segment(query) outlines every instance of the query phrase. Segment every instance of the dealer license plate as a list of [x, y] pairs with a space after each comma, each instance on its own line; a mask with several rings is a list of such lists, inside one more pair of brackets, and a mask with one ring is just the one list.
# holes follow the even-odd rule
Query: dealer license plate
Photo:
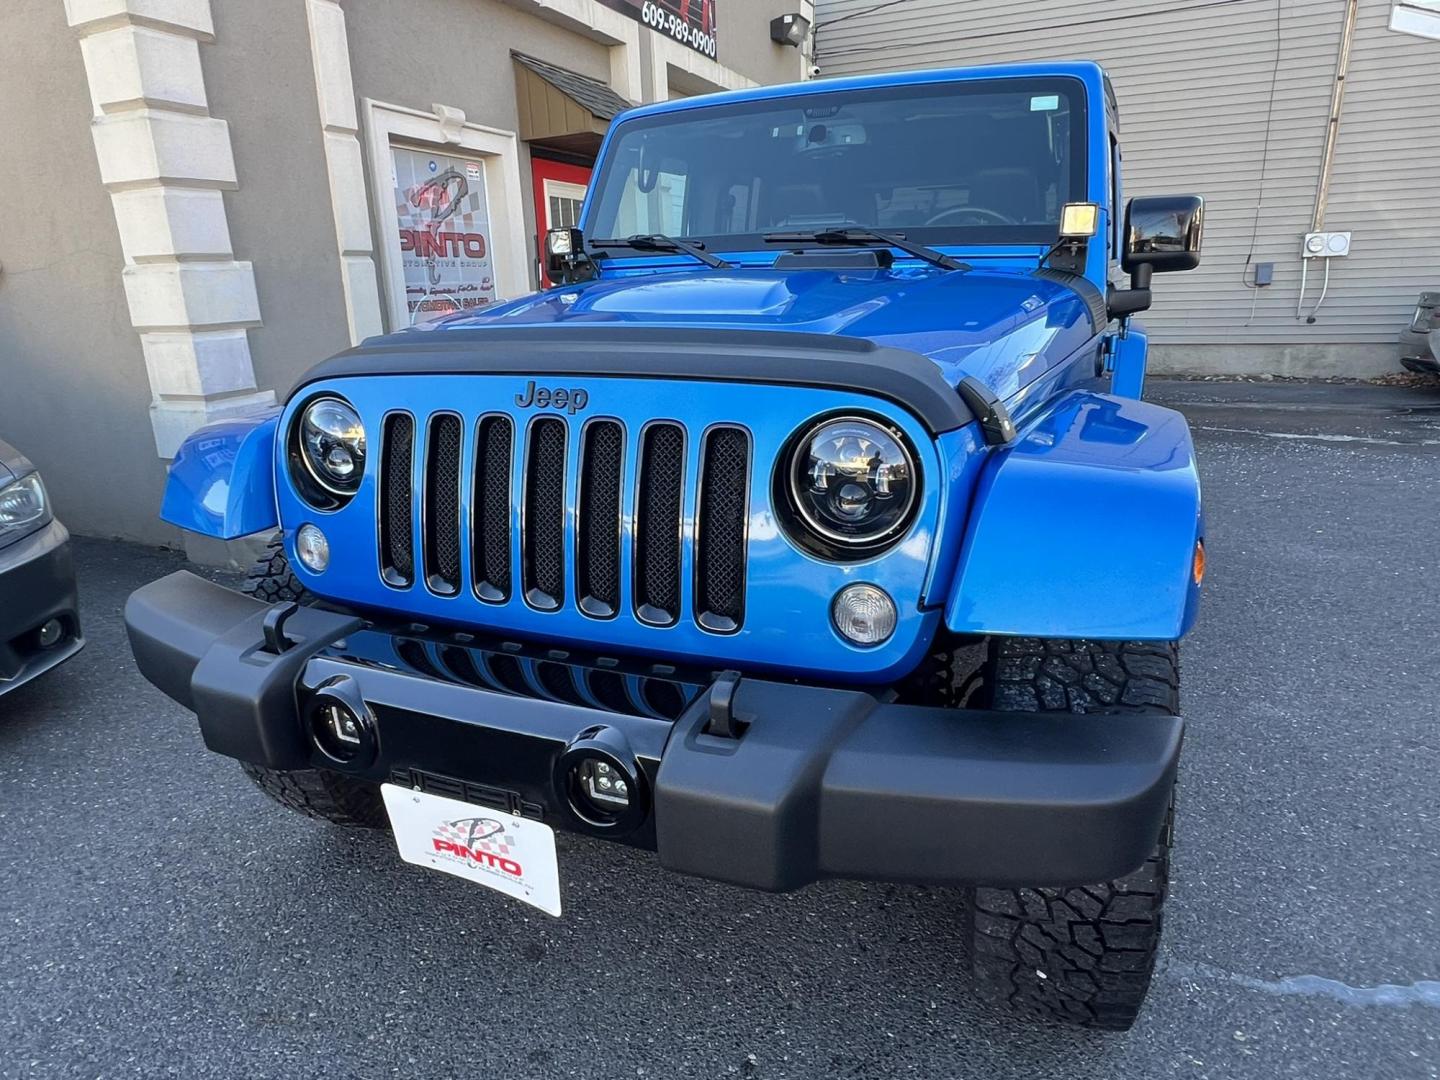
[[400, 856], [407, 862], [477, 882], [558, 917], [561, 909], [554, 830], [542, 823], [496, 810], [391, 784], [383, 784], [382, 793]]

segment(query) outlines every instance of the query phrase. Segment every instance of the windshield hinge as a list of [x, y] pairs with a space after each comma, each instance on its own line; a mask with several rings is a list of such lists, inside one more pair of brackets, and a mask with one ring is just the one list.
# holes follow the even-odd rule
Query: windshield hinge
[[957, 390], [980, 424], [987, 445], [1003, 445], [1013, 440], [1017, 432], [1014, 422], [1005, 406], [986, 384], [974, 376], [966, 376], [958, 383]]

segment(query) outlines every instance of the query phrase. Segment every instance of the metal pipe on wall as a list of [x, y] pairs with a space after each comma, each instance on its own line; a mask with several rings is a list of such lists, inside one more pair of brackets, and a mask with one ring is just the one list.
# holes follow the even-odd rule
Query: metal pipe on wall
[[1325, 142], [1310, 231], [1323, 231], [1344, 100], [1349, 64], [1358, 15], [1359, 0], [1348, 0], [1340, 43]]

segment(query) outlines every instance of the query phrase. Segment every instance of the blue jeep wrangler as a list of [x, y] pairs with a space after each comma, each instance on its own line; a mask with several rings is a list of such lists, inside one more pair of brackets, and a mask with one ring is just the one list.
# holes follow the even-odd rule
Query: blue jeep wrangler
[[1155, 962], [1171, 839], [1172, 795], [1180, 746], [1177, 643], [1194, 621], [1203, 569], [1203, 519], [1191, 438], [1181, 415], [1141, 401], [1147, 337], [1129, 318], [1150, 305], [1151, 274], [1198, 264], [1203, 207], [1193, 196], [1122, 200], [1119, 118], [1111, 84], [1099, 66], [1073, 63], [908, 74], [773, 87], [636, 108], [611, 126], [578, 227], [545, 238], [551, 290], [370, 340], [309, 370], [276, 413], [198, 431], [174, 461], [162, 513], [171, 523], [218, 538], [275, 531], [277, 538], [242, 593], [181, 571], [135, 592], [125, 613], [135, 656], [147, 679], [197, 714], [203, 739], [287, 807], [341, 824], [391, 827], [403, 859], [464, 876], [559, 915], [556, 828], [653, 850], [664, 868], [763, 890], [792, 890], [828, 876], [960, 886], [977, 983], [991, 997], [1082, 1025], [1121, 1029], [1135, 1021]]

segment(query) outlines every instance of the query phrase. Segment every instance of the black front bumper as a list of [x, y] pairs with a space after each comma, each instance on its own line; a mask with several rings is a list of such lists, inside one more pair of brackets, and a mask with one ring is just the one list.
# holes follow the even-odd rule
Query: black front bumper
[[[196, 714], [207, 746], [235, 758], [279, 770], [327, 767], [375, 780], [415, 784], [538, 818], [554, 825], [654, 849], [669, 869], [766, 890], [788, 890], [828, 876], [916, 882], [1007, 886], [1088, 884], [1123, 876], [1146, 860], [1160, 831], [1175, 774], [1184, 726], [1178, 718], [1159, 716], [1046, 716], [894, 705], [866, 692], [724, 676], [697, 691], [674, 721], [487, 689], [448, 677], [435, 663], [383, 663], [351, 640], [380, 634], [430, 642], [436, 651], [464, 651], [473, 637], [406, 628], [397, 636], [349, 614], [300, 608], [274, 633], [276, 609], [181, 571], [135, 592], [124, 613], [137, 663], [150, 681]], [[570, 755], [590, 746], [633, 768], [637, 814], [603, 825], [577, 815], [567, 795]], [[311, 734], [320, 701], [344, 700], [363, 716], [371, 737], [366, 761], [342, 764], [321, 752]]]
[[[79, 619], [76, 582], [66, 529], [56, 520], [49, 525], [0, 549], [0, 696], [16, 688], [77, 654], [84, 645]], [[58, 624], [59, 632], [53, 638], [42, 636], [42, 630], [52, 623]]]

